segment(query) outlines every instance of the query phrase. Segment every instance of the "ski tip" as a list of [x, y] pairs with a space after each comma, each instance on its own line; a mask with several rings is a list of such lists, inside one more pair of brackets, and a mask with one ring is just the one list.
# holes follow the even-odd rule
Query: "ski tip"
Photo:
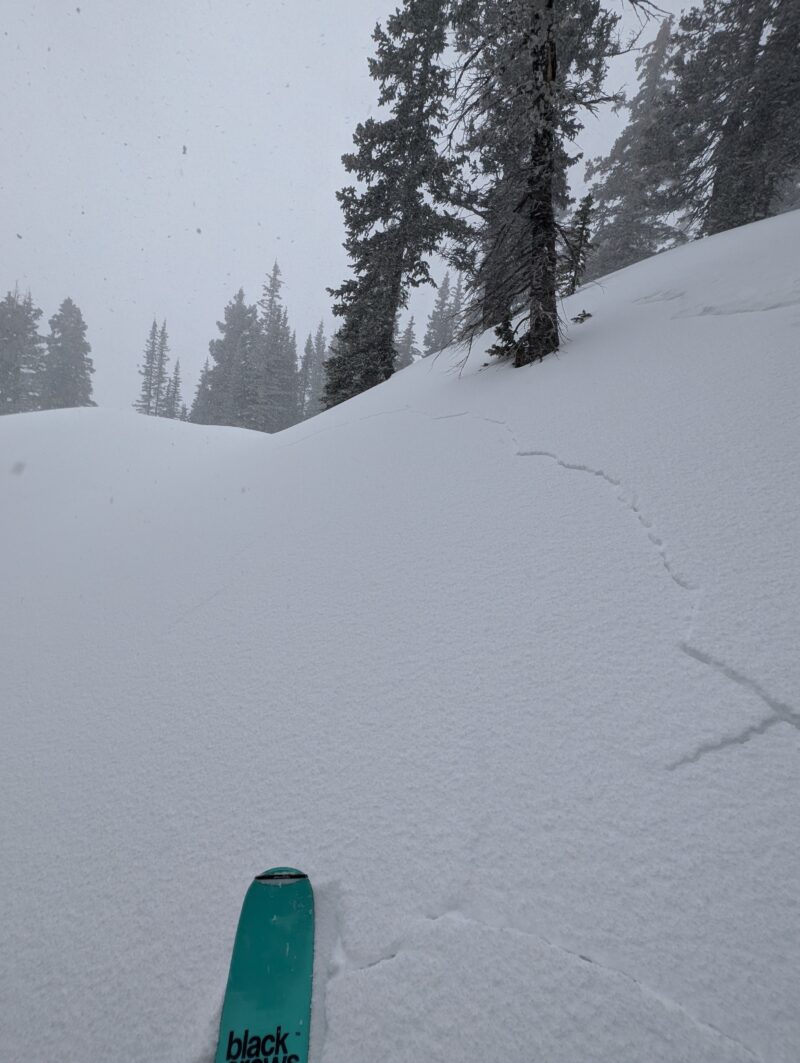
[[278, 884], [307, 879], [307, 875], [297, 869], [286, 867], [279, 867], [270, 869], [255, 877], [255, 881], [270, 884]]

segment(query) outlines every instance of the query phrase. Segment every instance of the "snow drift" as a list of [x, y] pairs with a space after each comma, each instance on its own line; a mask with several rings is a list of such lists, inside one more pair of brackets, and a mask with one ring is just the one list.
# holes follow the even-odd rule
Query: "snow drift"
[[639, 1063], [766, 1060], [794, 1063], [800, 1051], [800, 843], [800, 652], [800, 212], [689, 245], [611, 276], [566, 301], [565, 315], [593, 314], [571, 330], [561, 355], [523, 370], [492, 364], [476, 349], [461, 372], [456, 351], [414, 365], [383, 386], [274, 438], [89, 409], [0, 419], [1, 657], [0, 1053], [4, 1059], [209, 1061], [240, 903], [251, 877], [272, 864], [302, 866], [318, 889], [313, 1048], [316, 1063], [485, 1060]]

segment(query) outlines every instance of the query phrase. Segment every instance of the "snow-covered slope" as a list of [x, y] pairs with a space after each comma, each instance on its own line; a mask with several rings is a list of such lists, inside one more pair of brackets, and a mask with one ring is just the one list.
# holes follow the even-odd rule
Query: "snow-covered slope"
[[454, 353], [416, 364], [376, 390], [276, 437], [176, 424], [91, 409], [0, 419], [1, 636], [0, 1056], [4, 1059], [203, 1061], [211, 1058], [238, 907], [253, 874], [285, 862], [306, 868], [316, 885], [319, 921], [314, 1018], [314, 1063], [513, 1061], [640, 1063], [765, 1060], [795, 1063], [800, 1055], [800, 424], [800, 212], [694, 244], [619, 273], [568, 300], [565, 312], [591, 311], [556, 358], [523, 370], [491, 364], [476, 350], [461, 373]]

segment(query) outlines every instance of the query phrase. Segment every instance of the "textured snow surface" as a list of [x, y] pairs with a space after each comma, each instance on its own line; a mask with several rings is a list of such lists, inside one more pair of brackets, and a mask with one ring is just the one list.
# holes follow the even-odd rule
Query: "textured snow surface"
[[556, 358], [523, 370], [491, 364], [476, 349], [460, 374], [455, 353], [419, 363], [368, 394], [276, 437], [177, 424], [96, 409], [0, 418], [0, 809], [0, 1057], [48, 1060], [210, 1061], [240, 902], [253, 875], [274, 864], [305, 868], [317, 888], [318, 921], [313, 1054], [315, 1063], [456, 1063], [474, 1059], [521, 1063], [797, 1062], [800, 1040], [800, 212], [685, 247], [614, 275], [569, 299], [564, 312], [591, 311]]

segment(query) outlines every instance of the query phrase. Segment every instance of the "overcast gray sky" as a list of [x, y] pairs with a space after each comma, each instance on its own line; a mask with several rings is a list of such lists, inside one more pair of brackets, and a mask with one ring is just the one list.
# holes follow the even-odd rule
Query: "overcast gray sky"
[[[100, 405], [130, 407], [138, 392], [137, 366], [151, 320], [166, 318], [173, 358], [180, 357], [188, 403], [226, 302], [241, 285], [252, 302], [277, 257], [285, 280], [284, 295], [300, 346], [322, 317], [332, 327], [326, 286], [336, 286], [346, 274], [341, 217], [334, 193], [346, 180], [339, 157], [350, 148], [354, 125], [372, 111], [377, 91], [366, 70], [374, 23], [395, 8], [393, 0], [57, 0], [0, 0], [0, 137], [3, 147], [0, 190], [0, 295], [17, 283], [45, 311], [41, 328], [69, 294], [85, 312], [95, 364], [95, 397]], [[582, 144], [588, 156], [607, 149], [619, 130], [621, 120], [608, 114], [589, 122]], [[617, 61], [612, 83], [632, 82], [632, 58]], [[419, 320], [428, 311], [430, 296], [414, 301]], [[679, 0], [669, 0], [661, 6], [678, 11]]]

